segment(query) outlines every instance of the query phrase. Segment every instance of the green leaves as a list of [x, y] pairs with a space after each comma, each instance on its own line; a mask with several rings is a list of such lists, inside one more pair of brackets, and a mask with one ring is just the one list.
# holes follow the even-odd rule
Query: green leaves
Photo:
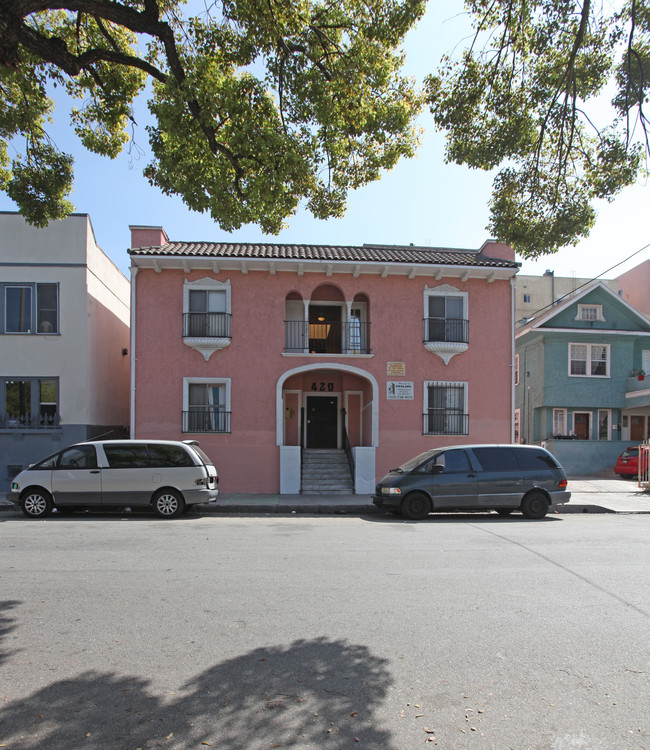
[[[86, 1], [83, 11], [47, 9], [22, 16], [17, 8], [0, 8], [0, 28], [11, 28], [13, 36], [0, 39], [0, 60], [12, 60], [4, 70], [26, 97], [22, 106], [15, 96], [11, 105], [26, 109], [0, 132], [0, 181], [31, 222], [56, 217], [70, 207], [65, 197], [71, 189], [71, 157], [56, 154], [56, 147], [46, 140], [44, 118], [52, 105], [45, 92], [49, 82], [64, 83], [69, 94], [81, 101], [70, 116], [76, 132], [85, 148], [114, 159], [128, 141], [134, 100], [150, 76], [153, 84], [149, 107], [154, 119], [148, 130], [153, 158], [144, 171], [150, 182], [168, 194], [178, 194], [191, 209], [209, 213], [227, 231], [255, 221], [267, 232], [277, 233], [302, 200], [317, 217], [341, 216], [349, 190], [379, 178], [383, 170], [392, 168], [400, 157], [413, 155], [418, 137], [413, 122], [423, 103], [414, 83], [400, 75], [402, 56], [397, 46], [424, 10], [424, 0], [341, 0], [333, 5], [314, 0], [281, 1], [223, 0], [206, 13], [190, 18], [183, 15], [183, 4], [176, 0], [118, 0], [111, 3]], [[6, 143], [22, 136], [26, 139], [28, 160], [7, 165]], [[38, 85], [29, 89], [27, 82], [38, 76]], [[48, 179], [39, 178], [38, 169], [45, 169]]]
[[[647, 9], [629, 3], [621, 14], [605, 16], [603, 6], [575, 0], [555, 2], [520, 0], [469, 0], [467, 6], [473, 17], [476, 33], [471, 49], [456, 63], [448, 59], [438, 74], [427, 79], [427, 99], [438, 126], [447, 132], [447, 160], [482, 169], [502, 168], [495, 178], [490, 228], [498, 239], [510, 242], [523, 257], [534, 257], [576, 242], [589, 231], [595, 220], [594, 199], [612, 199], [621, 189], [637, 180], [644, 150], [648, 154], [647, 119], [642, 107], [648, 96], [648, 79], [641, 74], [650, 64], [643, 65], [648, 48]], [[609, 112], [610, 124], [603, 126], [604, 90], [616, 80], [620, 89]]]

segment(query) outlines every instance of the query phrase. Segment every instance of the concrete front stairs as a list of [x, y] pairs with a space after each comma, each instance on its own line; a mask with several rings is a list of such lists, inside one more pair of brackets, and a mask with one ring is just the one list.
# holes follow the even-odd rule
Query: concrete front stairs
[[354, 486], [347, 457], [344, 450], [326, 449], [328, 450], [304, 449], [302, 453], [302, 475], [301, 490], [302, 494], [326, 494], [330, 495], [343, 494], [353, 494]]

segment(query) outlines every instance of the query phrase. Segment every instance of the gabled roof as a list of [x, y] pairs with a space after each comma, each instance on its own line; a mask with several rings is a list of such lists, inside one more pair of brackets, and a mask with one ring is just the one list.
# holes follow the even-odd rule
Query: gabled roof
[[367, 263], [389, 263], [418, 264], [510, 269], [517, 269], [521, 266], [517, 261], [489, 257], [474, 250], [462, 250], [426, 247], [382, 245], [345, 246], [300, 244], [184, 242], [183, 242], [170, 242], [160, 246], [133, 248], [127, 250], [132, 257], [163, 257], [221, 259], [260, 259], [272, 261], [306, 261]]
[[[601, 291], [610, 296], [614, 302], [639, 321], [639, 329], [650, 332], [650, 322], [648, 318], [624, 300], [601, 281], [595, 281], [577, 294], [569, 296], [561, 303], [553, 307], [547, 312], [539, 317], [534, 318], [516, 332], [516, 338], [538, 329], [554, 329], [552, 323], [553, 319], [558, 317], [569, 308], [581, 302], [596, 290]], [[586, 332], [591, 330], [601, 332], [607, 329], [591, 329], [575, 326], [575, 330]], [[566, 326], [556, 326], [555, 328], [566, 330]]]

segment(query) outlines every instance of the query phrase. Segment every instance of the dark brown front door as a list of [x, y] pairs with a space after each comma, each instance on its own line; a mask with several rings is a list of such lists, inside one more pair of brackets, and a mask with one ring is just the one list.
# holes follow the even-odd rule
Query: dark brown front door
[[337, 428], [338, 406], [338, 397], [334, 396], [320, 397], [307, 396], [307, 419], [307, 449], [337, 449]]
[[574, 429], [577, 439], [589, 439], [589, 413], [574, 413]]

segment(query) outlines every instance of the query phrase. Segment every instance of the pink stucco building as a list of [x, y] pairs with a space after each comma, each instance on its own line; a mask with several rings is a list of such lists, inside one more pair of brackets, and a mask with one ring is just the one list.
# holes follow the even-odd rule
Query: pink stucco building
[[335, 487], [314, 461], [333, 467], [342, 454], [341, 483], [347, 472], [355, 492], [372, 493], [376, 479], [393, 466], [429, 448], [458, 443], [512, 441], [513, 405], [513, 283], [518, 267], [510, 247], [490, 241], [477, 251], [401, 246], [337, 246], [171, 242], [161, 227], [133, 226], [132, 231], [132, 437], [196, 439], [217, 464], [223, 492], [300, 493]]

